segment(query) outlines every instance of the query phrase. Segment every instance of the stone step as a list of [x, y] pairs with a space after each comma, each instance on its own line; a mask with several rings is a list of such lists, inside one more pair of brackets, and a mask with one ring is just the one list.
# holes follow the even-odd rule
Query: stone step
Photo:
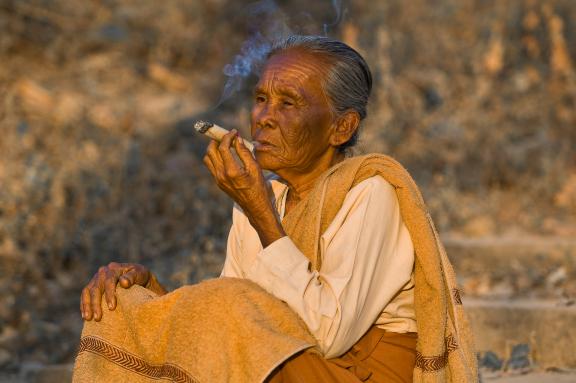
[[72, 375], [73, 365], [71, 364], [47, 365], [35, 364], [23, 365], [18, 373], [9, 374], [0, 372], [0, 383], [63, 383], [72, 381]]
[[530, 358], [537, 369], [564, 368], [576, 368], [576, 305], [562, 306], [554, 302], [539, 300], [499, 300], [465, 299], [464, 304], [470, 320], [475, 339], [477, 351], [481, 352], [492, 351], [501, 359], [508, 359], [512, 346], [520, 344], [527, 344], [530, 348]]
[[569, 371], [571, 372], [537, 372], [526, 374], [514, 375], [500, 374], [496, 374], [492, 376], [484, 376], [482, 382], [485, 383], [576, 383], [576, 372]]
[[510, 238], [492, 237], [473, 239], [445, 235], [442, 239], [455, 270], [464, 295], [478, 296], [525, 297], [551, 298], [568, 300], [576, 298], [576, 240], [567, 238], [550, 238], [532, 237]]
[[455, 236], [444, 236], [442, 241], [453, 264], [464, 272], [471, 272], [478, 271], [485, 272], [489, 269], [499, 275], [510, 271], [522, 270], [536, 266], [564, 266], [574, 268], [576, 264], [576, 239], [565, 238], [527, 237], [518, 238], [500, 237], [467, 238]]

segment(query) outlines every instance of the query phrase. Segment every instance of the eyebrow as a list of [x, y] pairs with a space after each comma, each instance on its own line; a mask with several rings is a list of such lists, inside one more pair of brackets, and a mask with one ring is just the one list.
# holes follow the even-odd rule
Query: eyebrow
[[303, 98], [303, 95], [299, 92], [297, 92], [295, 88], [291, 87], [283, 87], [279, 89], [279, 93], [284, 94], [290, 97], [294, 98], [299, 99]]
[[265, 93], [264, 89], [261, 87], [256, 87], [254, 88], [252, 93], [255, 95], [263, 93]]
[[[280, 86], [277, 93], [297, 99], [305, 99], [304, 95], [299, 93], [294, 87], [288, 86]], [[266, 92], [264, 88], [262, 87], [255, 87], [253, 91], [254, 96], [255, 95], [260, 94], [265, 94]]]

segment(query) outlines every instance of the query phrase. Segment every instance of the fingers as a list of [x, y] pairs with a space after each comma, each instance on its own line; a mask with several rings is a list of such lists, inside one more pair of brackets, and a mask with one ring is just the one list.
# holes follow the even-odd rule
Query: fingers
[[208, 169], [214, 178], [217, 179], [217, 172], [212, 160], [209, 155], [206, 155], [203, 159], [203, 161], [205, 165]]
[[150, 278], [150, 272], [144, 266], [138, 265], [133, 265], [122, 275], [121, 275], [119, 280], [122, 288], [128, 288], [136, 284], [136, 285], [145, 286]]
[[136, 265], [135, 269], [136, 273], [136, 275], [134, 283], [135, 283], [141, 286], [146, 286], [150, 278], [150, 274], [149, 270], [145, 267], [141, 265]]
[[129, 271], [124, 274], [120, 277], [120, 283], [121, 287], [125, 288], [129, 288], [135, 284], [136, 284], [137, 274], [136, 270], [132, 269], [129, 270]]
[[224, 169], [222, 161], [220, 154], [218, 150], [218, 143], [213, 140], [208, 146], [206, 155], [204, 158], [204, 162], [216, 180], [217, 181], [221, 181], [224, 177]]
[[105, 279], [103, 283], [104, 287], [104, 293], [107, 305], [110, 311], [116, 309], [116, 294], [115, 296], [116, 285], [118, 281], [119, 274], [118, 271], [109, 266], [110, 267], [106, 268]]
[[238, 138], [234, 142], [234, 147], [237, 153], [245, 168], [250, 170], [257, 166], [257, 163], [250, 150], [246, 146], [243, 141], [243, 140]]
[[204, 157], [203, 161], [220, 186], [227, 184], [228, 180], [238, 177], [244, 174], [245, 170], [232, 155], [231, 148], [233, 141], [239, 141], [236, 130], [232, 130], [231, 132], [225, 135], [219, 144], [215, 141], [211, 142], [208, 147], [206, 156]]
[[81, 293], [80, 300], [80, 310], [81, 316], [84, 320], [85, 313], [84, 315], [84, 297], [83, 298], [84, 288]]
[[101, 278], [99, 274], [98, 280], [99, 279], [98, 284], [94, 286], [90, 289], [90, 303], [93, 315], [93, 317], [96, 321], [100, 321], [102, 317], [101, 301], [102, 301], [103, 286], [100, 282]]
[[82, 318], [87, 321], [91, 320], [93, 315], [91, 307], [90, 290], [89, 288], [90, 284], [82, 290], [81, 297], [81, 308]]
[[235, 129], [232, 130], [232, 131], [224, 136], [219, 146], [218, 147], [218, 151], [222, 159], [226, 176], [232, 178], [239, 175], [242, 170], [238, 163], [234, 158], [230, 149], [232, 145], [233, 141], [239, 141], [239, 138]]
[[211, 140], [207, 148], [207, 152], [206, 155], [211, 158], [214, 162], [221, 162], [221, 158], [218, 151], [219, 145], [218, 141], [212, 140]]
[[108, 266], [100, 268], [86, 287], [82, 290], [80, 302], [80, 307], [82, 318], [88, 321], [94, 319], [98, 322], [102, 317], [102, 296], [104, 295], [107, 305], [110, 310], [114, 310], [117, 304], [116, 293], [116, 285], [120, 281], [123, 288], [129, 288], [134, 284], [138, 284], [144, 286], [148, 281], [150, 273], [146, 267], [136, 264], [122, 264], [111, 262]]

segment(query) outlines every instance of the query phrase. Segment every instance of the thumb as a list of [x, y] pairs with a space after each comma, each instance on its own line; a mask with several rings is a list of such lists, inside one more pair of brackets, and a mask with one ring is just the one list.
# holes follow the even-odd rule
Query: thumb
[[140, 265], [134, 265], [129, 268], [127, 272], [120, 277], [120, 283], [123, 288], [128, 288], [135, 284], [141, 286], [145, 286], [151, 277], [151, 273], [144, 267]]
[[131, 269], [131, 270], [120, 276], [119, 281], [121, 287], [126, 288], [126, 289], [131, 287], [135, 283], [137, 275], [137, 273], [135, 269]]

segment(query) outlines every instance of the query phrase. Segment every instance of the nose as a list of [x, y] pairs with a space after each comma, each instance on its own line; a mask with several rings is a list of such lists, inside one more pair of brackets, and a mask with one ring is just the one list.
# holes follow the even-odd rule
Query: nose
[[252, 113], [252, 133], [255, 133], [256, 130], [267, 128], [271, 128], [275, 127], [277, 122], [276, 115], [276, 111], [271, 102], [265, 102], [254, 106]]

